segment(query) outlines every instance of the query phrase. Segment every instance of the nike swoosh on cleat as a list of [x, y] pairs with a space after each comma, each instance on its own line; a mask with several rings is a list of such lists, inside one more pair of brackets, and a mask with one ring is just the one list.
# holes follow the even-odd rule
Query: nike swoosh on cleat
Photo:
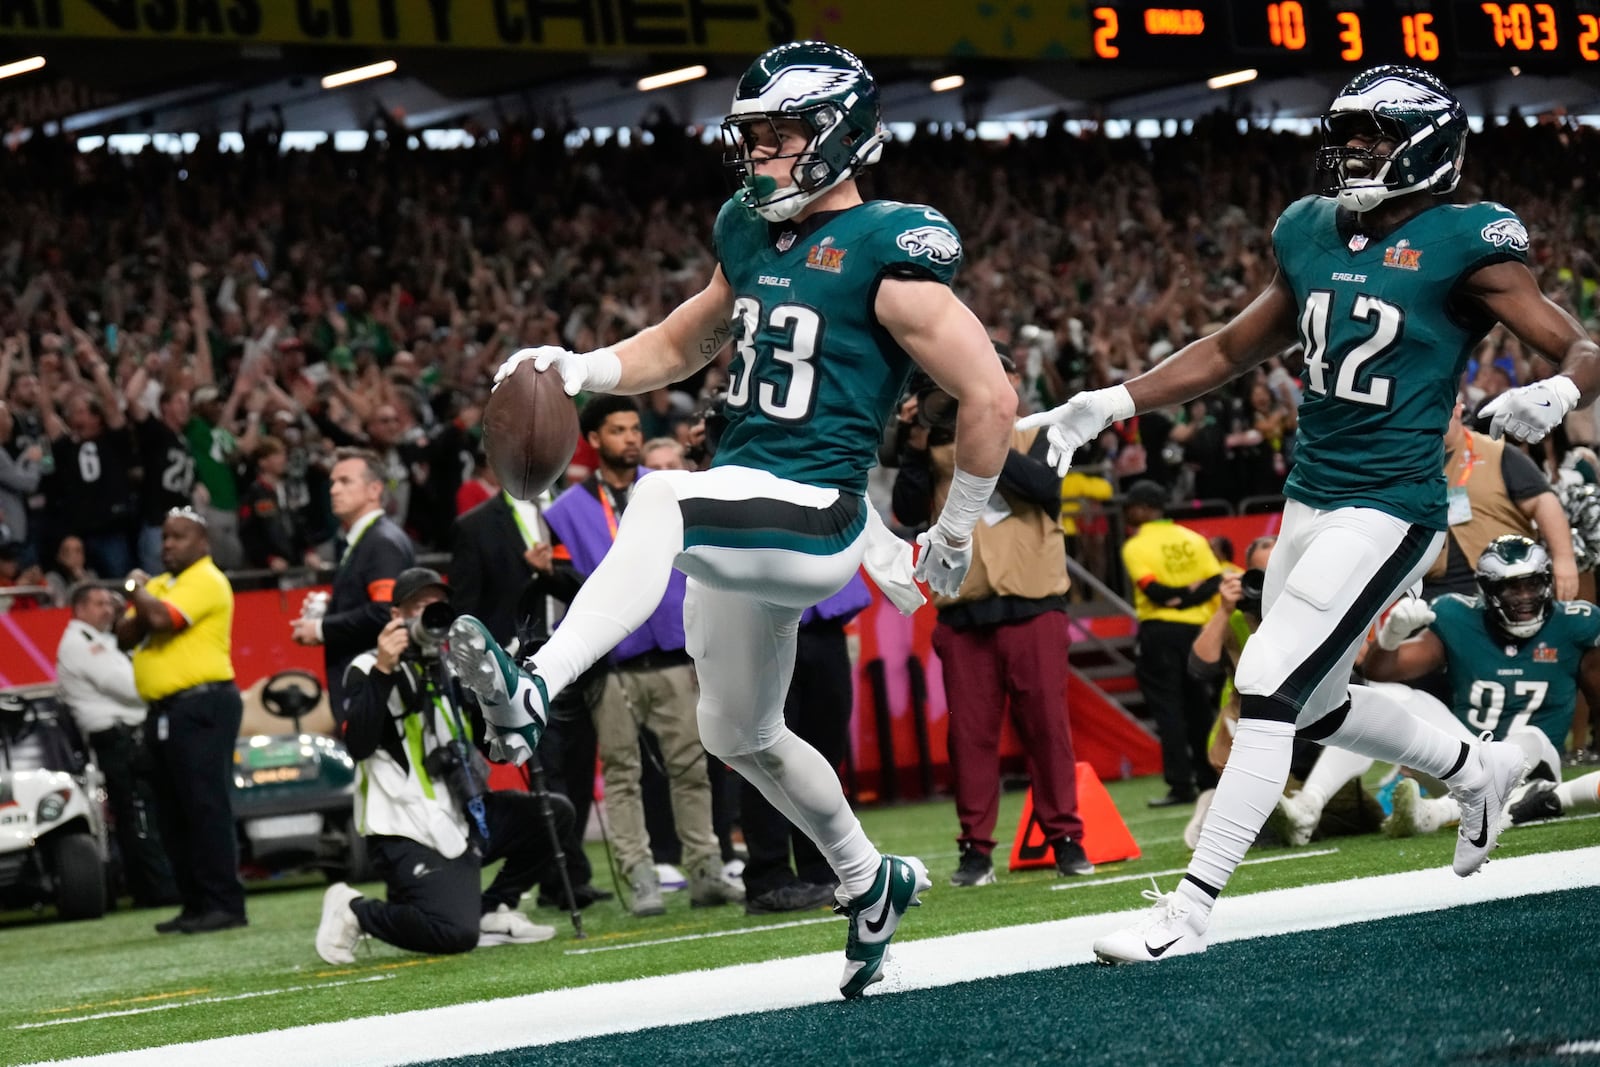
[[1152, 946], [1147, 940], [1145, 943], [1145, 948], [1153, 958], [1158, 958], [1173, 946], [1182, 940], [1182, 934], [1178, 937], [1164, 945], [1159, 946]]
[[1468, 838], [1469, 844], [1476, 848], [1481, 848], [1486, 845], [1488, 837], [1488, 825], [1486, 816], [1485, 816], [1480, 828], [1478, 835], [1474, 838]]
[[877, 934], [882, 930], [886, 923], [891, 904], [891, 893], [886, 885], [883, 900], [883, 905], [876, 921], [869, 918], [865, 920], [865, 927], [871, 934]]

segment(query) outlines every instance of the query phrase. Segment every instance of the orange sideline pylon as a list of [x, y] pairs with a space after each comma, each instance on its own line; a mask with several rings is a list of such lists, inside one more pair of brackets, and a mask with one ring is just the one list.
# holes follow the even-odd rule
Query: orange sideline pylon
[[[1079, 813], [1084, 825], [1084, 834], [1081, 843], [1090, 862], [1097, 864], [1140, 858], [1139, 848], [1103, 784], [1089, 763], [1080, 761], [1075, 765]], [[1009, 869], [1013, 871], [1030, 868], [1053, 867], [1054, 851], [1034, 815], [1031, 787], [1026, 794], [1017, 830], [1013, 840]]]

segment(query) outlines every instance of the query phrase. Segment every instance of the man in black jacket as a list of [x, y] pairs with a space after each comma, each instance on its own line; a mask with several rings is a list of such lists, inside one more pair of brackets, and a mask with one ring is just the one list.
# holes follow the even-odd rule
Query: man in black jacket
[[295, 643], [325, 646], [325, 669], [331, 709], [337, 716], [342, 708], [344, 672], [357, 655], [372, 648], [389, 619], [395, 578], [414, 563], [414, 550], [405, 533], [382, 513], [385, 476], [382, 459], [368, 450], [348, 448], [338, 450], [330, 478], [330, 502], [341, 529], [336, 542], [336, 573], [326, 617], [295, 619], [291, 624]]
[[[538, 942], [554, 937], [554, 928], [534, 924], [516, 908], [520, 898], [549, 867], [553, 853], [537, 800], [524, 792], [488, 792], [486, 769], [474, 744], [484, 736], [481, 714], [471, 694], [452, 683], [440, 662], [440, 641], [452, 615], [448, 608], [449, 591], [436, 571], [416, 566], [401, 573], [393, 584], [391, 617], [372, 648], [353, 659], [344, 684], [349, 699], [335, 710], [340, 735], [358, 765], [355, 819], [386, 885], [387, 900], [367, 898], [341, 881], [326, 890], [316, 944], [319, 956], [330, 964], [350, 964], [360, 937], [371, 936], [404, 949], [435, 954], [459, 953], [490, 944]], [[558, 833], [569, 829], [573, 810], [563, 797], [551, 796]], [[501, 859], [506, 861], [487, 890], [482, 887], [482, 867]]]
[[450, 573], [452, 600], [459, 612], [479, 617], [499, 644], [507, 645], [517, 633], [517, 606], [525, 585], [540, 571], [550, 571], [552, 544], [536, 504], [518, 501], [501, 491], [453, 521]]

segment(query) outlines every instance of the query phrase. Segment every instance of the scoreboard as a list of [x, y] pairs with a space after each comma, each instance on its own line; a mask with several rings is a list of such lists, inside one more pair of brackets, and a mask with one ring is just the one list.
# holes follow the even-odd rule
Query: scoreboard
[[1089, 62], [1111, 66], [1197, 68], [1259, 67], [1277, 70], [1349, 68], [1352, 72], [1378, 63], [1401, 62], [1446, 72], [1518, 70], [1544, 74], [1600, 73], [1600, 0], [1547, 0], [1504, 2], [1485, 0], [1239, 0], [1131, 2], [1124, 0], [1088, 0]]

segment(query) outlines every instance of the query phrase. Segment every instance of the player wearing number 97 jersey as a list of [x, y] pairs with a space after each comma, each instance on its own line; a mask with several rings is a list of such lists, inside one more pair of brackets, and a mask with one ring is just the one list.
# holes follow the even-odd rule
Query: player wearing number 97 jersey
[[[1492, 541], [1480, 559], [1476, 574], [1482, 595], [1472, 598], [1451, 594], [1436, 599], [1432, 605], [1435, 617], [1428, 627], [1438, 642], [1422, 638], [1415, 653], [1401, 645], [1401, 654], [1433, 666], [1446, 664], [1454, 695], [1452, 711], [1473, 734], [1488, 730], [1499, 740], [1523, 726], [1538, 731], [1548, 740], [1551, 754], [1564, 750], [1580, 681], [1589, 697], [1600, 698], [1600, 655], [1590, 655], [1600, 644], [1600, 609], [1586, 602], [1554, 599], [1550, 558], [1542, 547], [1523, 536], [1505, 535]], [[1559, 760], [1553, 769], [1559, 780]]]
[[1468, 132], [1466, 113], [1449, 89], [1427, 70], [1384, 65], [1359, 73], [1336, 96], [1325, 115], [1318, 163], [1328, 180], [1323, 194], [1291, 204], [1273, 229], [1277, 271], [1266, 289], [1232, 321], [1124, 384], [1077, 395], [1055, 410], [1022, 421], [1045, 430], [1060, 469], [1111, 421], [1186, 401], [1243, 374], [1298, 341], [1306, 357], [1296, 454], [1280, 536], [1264, 581], [1262, 620], [1235, 672], [1241, 714], [1232, 752], [1184, 879], [1142, 922], [1096, 941], [1095, 952], [1106, 962], [1140, 962], [1205, 950], [1212, 905], [1282, 793], [1296, 734], [1378, 760], [1410, 766], [1446, 782], [1459, 799], [1463, 818], [1452, 869], [1462, 877], [1479, 870], [1493, 847], [1508, 798], [1524, 772], [1522, 750], [1500, 742], [1464, 742], [1418, 719], [1374, 687], [1350, 687], [1348, 675], [1373, 619], [1423, 574], [1443, 543], [1448, 509], [1441, 443], [1469, 348], [1497, 321], [1560, 368], [1545, 380], [1503, 393], [1484, 407], [1492, 434], [1539, 441], [1575, 407], [1600, 395], [1600, 349], [1572, 317], [1544, 296], [1525, 262], [1529, 235], [1513, 213], [1494, 204], [1448, 205], [1461, 176]]

